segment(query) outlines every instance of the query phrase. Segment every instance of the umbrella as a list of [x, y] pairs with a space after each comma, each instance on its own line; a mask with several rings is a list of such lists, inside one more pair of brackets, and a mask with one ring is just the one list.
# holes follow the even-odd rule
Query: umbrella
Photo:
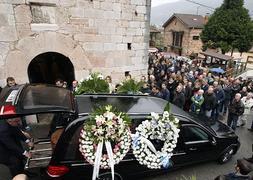
[[214, 72], [222, 74], [226, 72], [222, 69], [220, 68], [213, 68], [209, 70], [212, 72]]

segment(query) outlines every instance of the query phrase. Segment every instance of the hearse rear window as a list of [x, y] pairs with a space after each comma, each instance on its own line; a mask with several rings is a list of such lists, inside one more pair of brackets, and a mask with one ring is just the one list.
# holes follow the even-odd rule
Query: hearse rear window
[[57, 107], [62, 108], [67, 110], [68, 109], [72, 110], [73, 108], [71, 96], [69, 91], [62, 88], [53, 87], [41, 85], [42, 86], [38, 85], [34, 86], [29, 86], [26, 88], [24, 93], [22, 93], [23, 95], [21, 103], [24, 110], [29, 109], [36, 108], [40, 108]]

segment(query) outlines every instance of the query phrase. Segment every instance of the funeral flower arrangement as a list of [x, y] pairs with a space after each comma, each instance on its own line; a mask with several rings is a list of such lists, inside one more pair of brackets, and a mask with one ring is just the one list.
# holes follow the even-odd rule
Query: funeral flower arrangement
[[87, 161], [94, 166], [93, 173], [93, 179], [97, 178], [99, 174], [99, 169], [106, 169], [111, 168], [112, 176], [114, 175], [114, 165], [119, 163], [124, 157], [129, 150], [131, 143], [131, 134], [129, 128], [129, 124], [130, 120], [126, 114], [119, 112], [111, 106], [109, 104], [108, 106], [102, 107], [95, 110], [91, 117], [89, 121], [84, 123], [83, 129], [81, 131], [79, 142], [79, 149], [82, 154]]
[[[168, 168], [171, 164], [170, 158], [173, 154], [173, 150], [176, 146], [179, 135], [179, 130], [178, 126], [179, 120], [165, 111], [161, 117], [156, 113], [151, 113], [151, 120], [146, 120], [141, 123], [136, 129], [136, 133], [133, 137], [132, 148], [133, 148], [133, 152], [136, 158], [140, 164], [145, 165], [149, 168], [153, 169]], [[151, 141], [154, 140], [158, 140], [164, 142], [164, 144], [160, 151], [157, 151]]]
[[107, 82], [104, 79], [102, 75], [103, 74], [97, 73], [92, 73], [85, 79], [87, 80], [80, 81], [80, 84], [78, 86], [76, 91], [75, 92], [76, 95], [79, 95], [85, 93], [109, 93], [109, 86]]
[[121, 87], [120, 85], [117, 91], [118, 93], [129, 94], [139, 94], [142, 84], [141, 82], [138, 82], [133, 79], [131, 79], [123, 81]]

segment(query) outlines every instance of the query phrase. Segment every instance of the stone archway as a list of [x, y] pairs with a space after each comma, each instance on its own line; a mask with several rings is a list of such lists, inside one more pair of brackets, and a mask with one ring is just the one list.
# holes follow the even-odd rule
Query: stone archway
[[90, 60], [86, 53], [82, 47], [78, 42], [74, 40], [72, 36], [66, 35], [60, 33], [52, 32], [43, 32], [29, 36], [18, 41], [16, 45], [9, 52], [6, 58], [6, 67], [2, 73], [6, 77], [11, 76], [15, 77], [15, 80], [19, 83], [29, 82], [28, 71], [27, 72], [28, 67], [33, 59], [37, 56], [44, 53], [51, 52], [56, 52], [70, 59], [74, 67], [75, 73], [75, 77], [77, 80], [81, 79], [89, 74], [89, 72], [92, 67]]
[[61, 79], [65, 81], [70, 85], [75, 78], [74, 73], [74, 67], [72, 63], [69, 58], [59, 53], [55, 52], [48, 52], [37, 55], [32, 61], [31, 61], [28, 67], [28, 76], [30, 83], [41, 83], [54, 84], [56, 79]]

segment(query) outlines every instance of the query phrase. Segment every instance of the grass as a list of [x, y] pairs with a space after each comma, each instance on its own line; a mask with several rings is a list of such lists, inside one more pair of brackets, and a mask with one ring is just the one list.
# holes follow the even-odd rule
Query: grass
[[188, 177], [187, 177], [183, 175], [182, 176], [179, 180], [197, 180], [197, 179], [196, 175], [192, 175]]

